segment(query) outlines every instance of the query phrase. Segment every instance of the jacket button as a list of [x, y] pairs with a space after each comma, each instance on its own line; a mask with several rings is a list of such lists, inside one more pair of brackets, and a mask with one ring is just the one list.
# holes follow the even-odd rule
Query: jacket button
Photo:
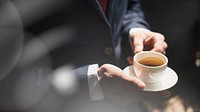
[[106, 55], [110, 55], [113, 54], [113, 48], [111, 47], [106, 47], [104, 51], [104, 52]]

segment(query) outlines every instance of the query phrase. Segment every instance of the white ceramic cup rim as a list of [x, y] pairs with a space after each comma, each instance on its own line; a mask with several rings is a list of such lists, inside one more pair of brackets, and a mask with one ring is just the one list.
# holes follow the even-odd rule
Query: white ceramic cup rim
[[[140, 66], [146, 68], [159, 68], [167, 65], [168, 63], [168, 59], [165, 55], [158, 52], [150, 51], [142, 51], [142, 52], [135, 54], [133, 58], [133, 61]], [[164, 60], [163, 59], [164, 63], [164, 64], [157, 66], [148, 66], [141, 64], [138, 62], [140, 60], [135, 59], [139, 56], [137, 55], [146, 54], [148, 53], [151, 54], [155, 54], [161, 56]], [[148, 57], [147, 55], [146, 57]], [[160, 58], [159, 57], [159, 59], [160, 59]]]

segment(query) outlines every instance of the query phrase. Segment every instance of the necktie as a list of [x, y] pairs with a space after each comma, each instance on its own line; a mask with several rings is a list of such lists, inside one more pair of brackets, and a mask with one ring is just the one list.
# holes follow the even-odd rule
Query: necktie
[[107, 1], [109, 0], [99, 0], [99, 2], [104, 13], [105, 14], [106, 14], [107, 6]]

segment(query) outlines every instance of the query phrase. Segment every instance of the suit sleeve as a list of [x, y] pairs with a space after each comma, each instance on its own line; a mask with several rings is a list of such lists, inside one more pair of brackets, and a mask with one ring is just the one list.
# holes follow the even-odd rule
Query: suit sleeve
[[148, 27], [149, 27], [147, 22], [145, 20], [144, 14], [141, 8], [140, 2], [137, 0], [130, 0], [128, 4], [128, 9], [125, 16], [123, 23], [124, 31], [127, 35], [129, 31], [132, 28], [143, 28], [148, 29]]

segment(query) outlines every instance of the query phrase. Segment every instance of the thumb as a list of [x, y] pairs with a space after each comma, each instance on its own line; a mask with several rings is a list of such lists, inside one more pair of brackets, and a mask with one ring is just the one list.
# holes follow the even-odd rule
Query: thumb
[[134, 37], [133, 40], [132, 44], [133, 46], [132, 45], [134, 54], [138, 53], [139, 52], [143, 51], [144, 45], [143, 44], [144, 40], [144, 36], [140, 35], [141, 36], [138, 35]]

